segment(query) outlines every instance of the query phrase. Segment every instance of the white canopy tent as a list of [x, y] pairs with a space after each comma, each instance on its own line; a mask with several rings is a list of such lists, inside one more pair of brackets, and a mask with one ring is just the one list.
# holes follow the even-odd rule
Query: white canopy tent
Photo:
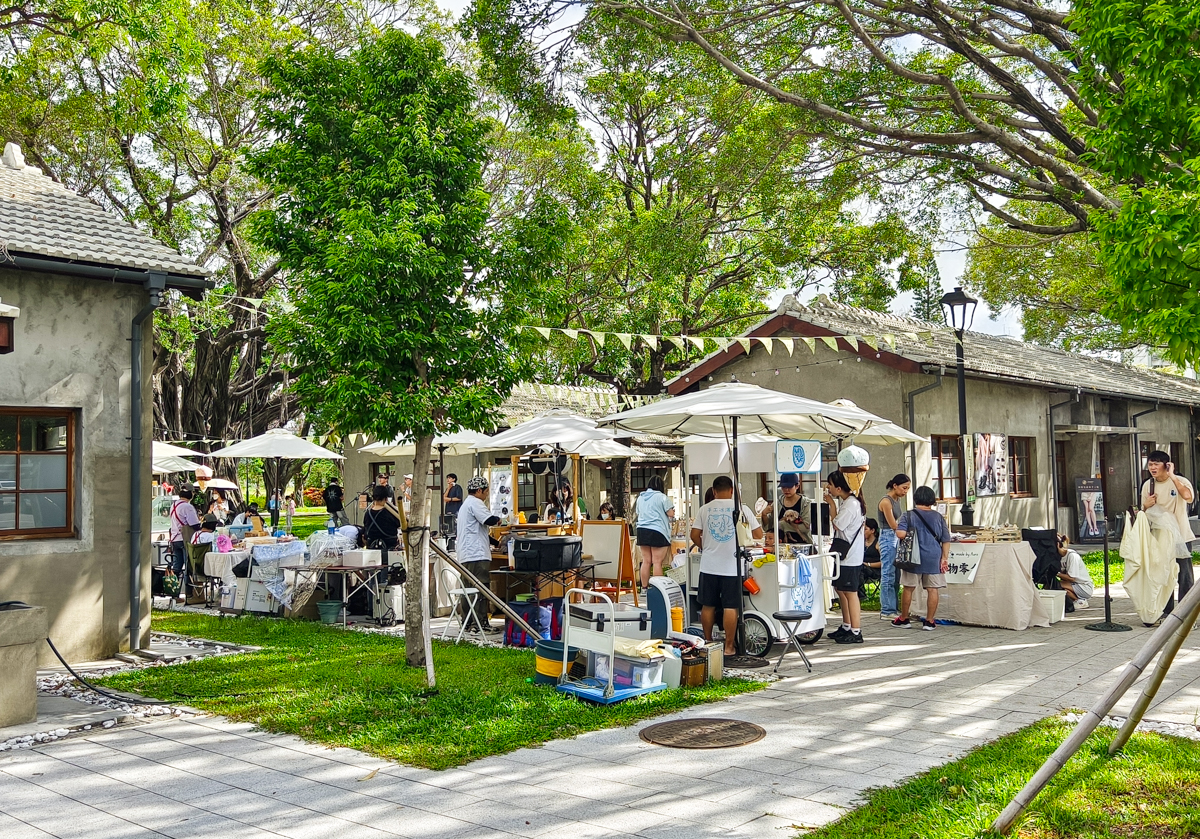
[[169, 456], [184, 457], [202, 456], [204, 453], [160, 441], [152, 441], [152, 459], [155, 460]]
[[300, 460], [317, 459], [344, 459], [343, 456], [315, 444], [284, 429], [279, 428], [269, 430], [262, 434], [210, 453], [208, 457], [219, 458], [275, 458]]
[[491, 437], [486, 450], [517, 449], [543, 445], [549, 445], [573, 452], [577, 446], [590, 441], [612, 440], [617, 436], [613, 431], [598, 427], [596, 420], [563, 410], [553, 410]]
[[152, 472], [155, 474], [167, 474], [181, 472], [191, 472], [196, 469], [197, 464], [175, 455], [165, 455], [161, 457], [155, 457], [152, 462]]
[[[465, 455], [489, 448], [492, 438], [485, 434], [470, 430], [461, 430], [450, 434], [435, 436], [433, 443], [434, 450], [453, 456]], [[359, 449], [360, 452], [395, 458], [415, 457], [416, 451], [415, 443], [410, 440], [398, 439], [393, 441], [374, 443]]]

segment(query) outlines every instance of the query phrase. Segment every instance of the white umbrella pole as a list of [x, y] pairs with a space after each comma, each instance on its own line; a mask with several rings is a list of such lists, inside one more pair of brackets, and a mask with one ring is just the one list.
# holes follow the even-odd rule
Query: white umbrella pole
[[735, 558], [737, 566], [738, 588], [739, 595], [738, 602], [738, 620], [736, 634], [736, 647], [739, 656], [745, 655], [744, 602], [744, 571], [738, 529], [741, 512], [740, 481], [737, 441], [738, 429], [738, 416], [732, 416], [732, 433], [731, 460], [733, 472], [734, 494], [734, 508], [733, 512], [734, 530]]

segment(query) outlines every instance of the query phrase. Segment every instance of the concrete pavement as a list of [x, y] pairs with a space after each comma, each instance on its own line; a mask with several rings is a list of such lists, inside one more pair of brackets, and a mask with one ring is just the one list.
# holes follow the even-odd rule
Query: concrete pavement
[[[1098, 604], [1051, 627], [1020, 632], [944, 626], [933, 632], [895, 629], [869, 615], [863, 624], [869, 641], [860, 646], [815, 645], [812, 675], [792, 656], [783, 669], [789, 677], [757, 693], [691, 709], [677, 716], [724, 716], [758, 723], [768, 730], [765, 739], [741, 748], [698, 751], [664, 749], [641, 742], [636, 727], [591, 733], [440, 772], [411, 768], [345, 749], [329, 749], [216, 718], [174, 719], [97, 732], [29, 750], [0, 754], [0, 836], [10, 839], [53, 836], [74, 839], [229, 837], [307, 839], [406, 837], [412, 839], [639, 836], [648, 839], [785, 837], [838, 818], [869, 787], [894, 783], [1064, 708], [1089, 706], [1149, 636], [1123, 599], [1116, 600], [1116, 617], [1136, 629], [1119, 635], [1086, 631], [1083, 625], [1103, 619]], [[1200, 639], [1195, 636], [1184, 646], [1149, 718], [1195, 725], [1200, 712]], [[1133, 694], [1116, 711], [1132, 705]]]

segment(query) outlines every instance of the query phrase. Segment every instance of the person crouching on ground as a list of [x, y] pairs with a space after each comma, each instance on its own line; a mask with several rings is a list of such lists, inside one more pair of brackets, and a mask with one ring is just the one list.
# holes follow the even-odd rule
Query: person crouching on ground
[[840, 571], [837, 579], [832, 583], [839, 601], [842, 617], [842, 625], [829, 636], [837, 644], [851, 644], [864, 643], [860, 625], [861, 607], [859, 597], [864, 551], [865, 504], [859, 496], [853, 493], [845, 476], [838, 470], [827, 477], [824, 500], [830, 507], [835, 538], [845, 541], [840, 562]]
[[1068, 611], [1072, 611], [1076, 608], [1086, 608], [1090, 605], [1088, 599], [1094, 592], [1094, 584], [1085, 563], [1077, 552], [1070, 549], [1066, 535], [1059, 535], [1057, 541], [1059, 554], [1062, 559], [1062, 570], [1057, 574], [1060, 587], [1065, 591], [1068, 604]]
[[[498, 525], [502, 519], [491, 511], [488, 502], [490, 487], [488, 480], [480, 475], [469, 479], [467, 485], [467, 497], [458, 512], [456, 537], [457, 559], [486, 588], [490, 588], [491, 546], [489, 528]], [[488, 603], [482, 594], [476, 600], [475, 613], [481, 629], [488, 628]]]
[[[741, 607], [741, 592], [736, 553], [733, 493], [733, 482], [728, 476], [719, 476], [712, 482], [713, 500], [701, 508], [690, 531], [691, 542], [701, 550], [698, 600], [701, 606], [701, 619], [705, 641], [711, 641], [717, 608], [723, 609], [723, 619], [725, 656], [737, 655], [736, 640], [739, 611]], [[750, 508], [743, 505], [740, 511], [741, 521], [754, 526], [753, 539], [762, 539], [762, 529]]]
[[901, 614], [892, 621], [893, 627], [904, 628], [911, 626], [910, 615], [911, 602], [918, 582], [926, 589], [927, 597], [926, 615], [922, 620], [922, 630], [931, 631], [935, 628], [935, 618], [941, 591], [946, 585], [945, 575], [949, 569], [948, 557], [952, 539], [948, 524], [943, 516], [932, 507], [936, 504], [936, 495], [931, 487], [921, 486], [914, 493], [915, 509], [905, 512], [897, 522], [896, 533], [898, 541], [903, 541], [911, 529], [916, 531], [920, 549], [920, 572], [901, 571], [901, 584], [903, 588]]

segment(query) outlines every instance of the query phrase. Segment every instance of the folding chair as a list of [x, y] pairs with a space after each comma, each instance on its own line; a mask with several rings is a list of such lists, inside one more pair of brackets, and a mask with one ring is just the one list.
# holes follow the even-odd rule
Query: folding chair
[[461, 576], [452, 568], [446, 568], [441, 571], [441, 578], [444, 588], [444, 592], [451, 600], [453, 604], [451, 613], [440, 637], [444, 641], [455, 617], [455, 606], [459, 605], [458, 598], [462, 598], [461, 603], [465, 613], [459, 618], [460, 630], [455, 640], [455, 644], [462, 640], [469, 624], [473, 622], [482, 637], [486, 637], [484, 629], [475, 610], [479, 595], [479, 589], [471, 587], [464, 587]]
[[811, 664], [800, 643], [796, 636], [796, 630], [800, 623], [811, 618], [813, 614], [809, 612], [794, 610], [776, 611], [773, 615], [774, 620], [785, 628], [788, 634], [788, 640], [774, 668], [773, 672], [777, 673], [780, 666], [789, 649], [794, 648], [800, 655], [810, 673], [812, 669]]

